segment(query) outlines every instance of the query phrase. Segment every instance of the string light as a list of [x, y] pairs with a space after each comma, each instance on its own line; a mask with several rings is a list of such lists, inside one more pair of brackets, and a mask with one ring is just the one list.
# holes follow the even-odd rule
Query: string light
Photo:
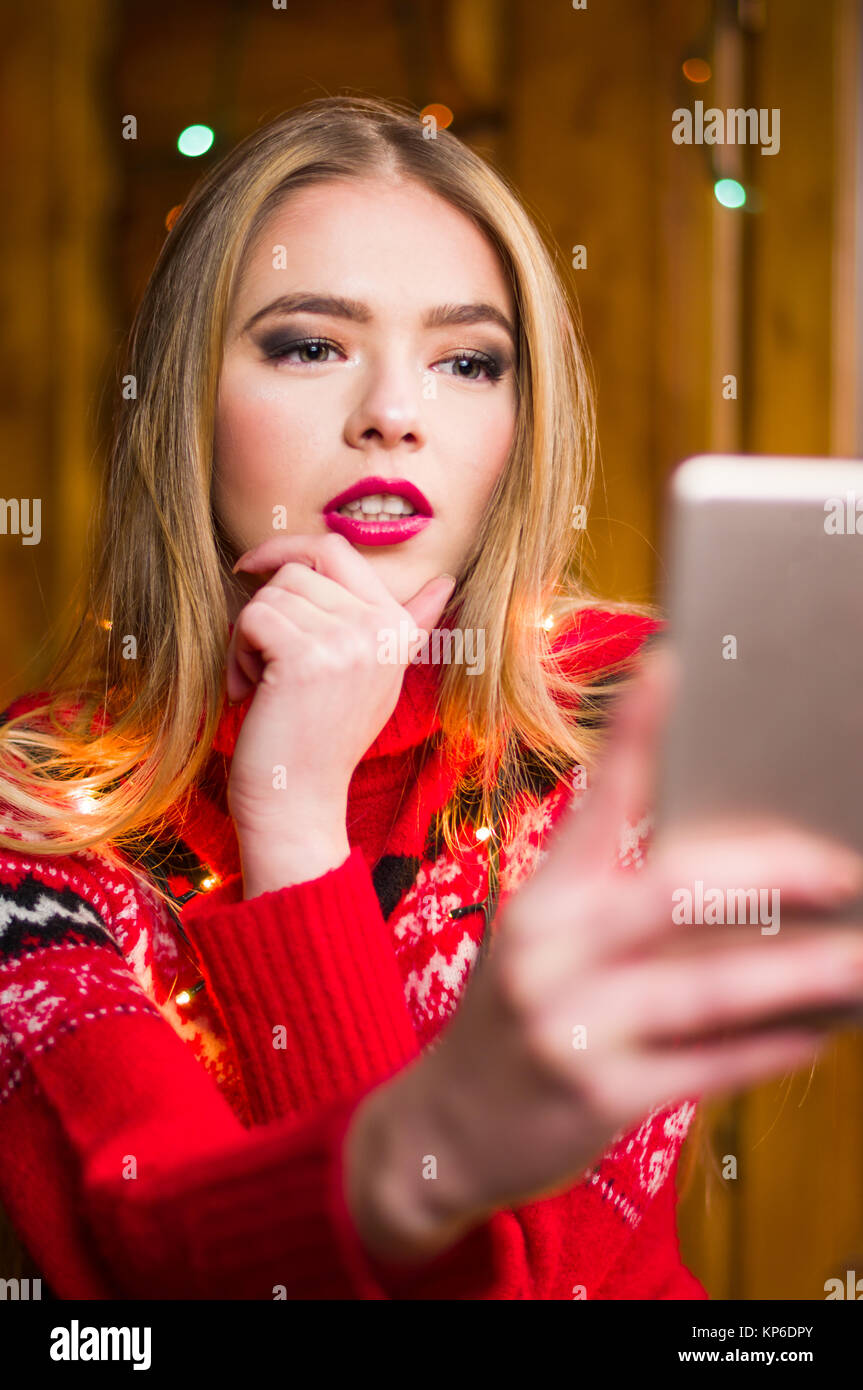
[[682, 71], [687, 80], [696, 84], [702, 84], [711, 79], [712, 71], [709, 63], [702, 58], [694, 57], [686, 59], [682, 66]]
[[433, 118], [438, 129], [445, 129], [450, 126], [454, 118], [452, 110], [445, 105], [440, 103], [432, 103], [425, 106], [420, 113], [420, 120], [430, 117]]
[[185, 989], [179, 992], [175, 997], [175, 1003], [180, 1007], [186, 1007], [204, 986], [204, 980], [200, 979], [196, 984], [189, 989]]
[[[219, 876], [212, 872], [207, 872], [197, 885], [198, 886], [174, 901], [180, 907], [198, 893], [210, 891], [219, 884], [220, 880]], [[191, 988], [180, 990], [175, 997], [175, 1004], [180, 1008], [186, 1008], [204, 987], [206, 982], [201, 976]], [[177, 919], [181, 934], [186, 939], [182, 927]]]
[[742, 207], [746, 202], [746, 191], [742, 184], [734, 178], [720, 178], [714, 185], [714, 194], [721, 205], [732, 209]]
[[201, 124], [194, 124], [185, 128], [178, 137], [177, 146], [180, 153], [189, 157], [198, 157], [204, 154], [212, 147], [215, 138], [214, 131], [208, 126]]

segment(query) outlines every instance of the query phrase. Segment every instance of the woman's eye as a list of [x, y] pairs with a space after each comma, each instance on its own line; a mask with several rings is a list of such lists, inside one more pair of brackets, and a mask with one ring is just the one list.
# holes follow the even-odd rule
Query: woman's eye
[[[306, 338], [283, 342], [263, 344], [267, 357], [278, 362], [292, 362], [296, 365], [327, 364], [334, 360], [333, 354], [337, 354], [341, 351], [328, 340], [316, 338]], [[484, 378], [496, 382], [503, 373], [504, 365], [484, 352], [462, 351], [442, 360], [441, 365], [452, 366], [453, 370], [448, 374], [465, 381], [478, 381]]]
[[483, 353], [475, 352], [461, 352], [442, 360], [446, 365], [453, 364], [456, 370], [450, 374], [462, 380], [473, 381], [482, 379], [478, 372], [485, 372], [487, 380], [498, 380], [502, 374], [502, 365], [493, 358]]
[[279, 343], [267, 347], [266, 351], [269, 358], [281, 361], [287, 360], [293, 353], [310, 354], [299, 359], [300, 364], [307, 365], [326, 363], [330, 360], [328, 354], [338, 351], [334, 345], [326, 340], [308, 338], [285, 343]]

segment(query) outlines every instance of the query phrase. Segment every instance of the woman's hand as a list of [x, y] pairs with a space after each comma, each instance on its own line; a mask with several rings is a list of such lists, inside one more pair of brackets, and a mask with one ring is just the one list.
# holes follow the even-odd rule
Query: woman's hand
[[227, 652], [227, 697], [235, 702], [256, 691], [237, 738], [228, 785], [228, 804], [240, 842], [246, 896], [317, 876], [342, 862], [349, 852], [345, 827], [348, 787], [356, 766], [385, 724], [397, 703], [407, 663], [384, 661], [378, 631], [408, 632], [407, 660], [422, 647], [416, 632], [433, 628], [455, 586], [450, 575], [429, 581], [403, 606], [393, 598], [371, 564], [340, 534], [271, 538], [241, 557], [234, 570], [271, 575], [238, 614]]
[[[619, 868], [618, 849], [623, 821], [635, 824], [652, 802], [659, 734], [672, 689], [667, 650], [654, 653], [620, 703], [599, 780], [551, 838], [539, 869], [500, 910], [492, 950], [433, 1049], [371, 1097], [352, 1142], [374, 1144], [389, 1159], [381, 1165], [365, 1209], [378, 1215], [368, 1226], [379, 1251], [410, 1259], [410, 1252], [429, 1254], [493, 1211], [527, 1202], [571, 1186], [612, 1140], [656, 1107], [704, 1094], [730, 1092], [807, 1062], [826, 1031], [794, 1013], [863, 1003], [863, 932], [812, 918], [835, 905], [861, 889], [861, 861], [841, 847], [787, 826], [727, 827], [718, 835], [669, 836], [636, 874]], [[698, 878], [709, 884], [780, 888], [782, 904], [810, 914], [789, 932], [769, 936], [742, 925], [681, 927], [672, 923], [673, 893]], [[422, 1184], [421, 1153], [436, 1153], [438, 1182]]]

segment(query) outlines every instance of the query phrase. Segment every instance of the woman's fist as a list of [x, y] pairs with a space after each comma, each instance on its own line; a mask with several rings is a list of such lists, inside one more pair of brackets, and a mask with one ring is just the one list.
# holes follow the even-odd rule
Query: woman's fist
[[[423, 646], [417, 631], [435, 626], [455, 586], [451, 576], [441, 576], [426, 583], [405, 605], [396, 602], [372, 566], [344, 537], [332, 534], [271, 538], [241, 557], [234, 569], [269, 577], [239, 612], [228, 647], [226, 677], [228, 699], [236, 703], [255, 691], [235, 747], [228, 786], [228, 804], [242, 848], [278, 858], [281, 846], [292, 853], [314, 845], [315, 837], [336, 837], [344, 848], [347, 791], [354, 769], [387, 721], [398, 700], [407, 663], [382, 657], [395, 646], [410, 661]], [[408, 646], [390, 641], [385, 648], [379, 633], [398, 635], [407, 624]]]

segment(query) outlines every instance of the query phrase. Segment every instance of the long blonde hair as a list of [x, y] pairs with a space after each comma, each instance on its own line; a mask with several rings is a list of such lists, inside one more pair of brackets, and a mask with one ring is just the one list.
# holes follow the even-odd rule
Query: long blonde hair
[[[47, 678], [45, 702], [0, 728], [0, 798], [14, 813], [14, 831], [0, 834], [0, 846], [19, 851], [58, 854], [134, 842], [140, 831], [156, 829], [187, 794], [203, 765], [223, 707], [231, 560], [211, 505], [213, 427], [226, 321], [243, 260], [265, 220], [292, 191], [326, 180], [379, 175], [419, 180], [470, 218], [495, 247], [512, 287], [518, 317], [518, 412], [513, 446], [449, 605], [464, 629], [485, 630], [486, 665], [478, 676], [457, 663], [445, 665], [439, 690], [443, 737], [453, 749], [467, 736], [478, 753], [472, 771], [447, 809], [441, 827], [450, 846], [465, 817], [489, 819], [492, 790], [504, 808], [526, 787], [526, 762], [556, 777], [577, 762], [589, 767], [598, 752], [599, 728], [573, 718], [557, 701], [574, 686], [550, 651], [556, 627], [594, 600], [581, 585], [584, 530], [576, 519], [589, 502], [595, 463], [595, 400], [579, 320], [542, 235], [505, 179], [447, 130], [430, 131], [417, 112], [388, 101], [361, 97], [327, 97], [309, 102], [250, 134], [195, 184], [165, 240], [133, 323], [118, 386], [114, 436], [90, 557], [88, 594]], [[603, 601], [602, 607], [652, 615], [652, 606]], [[584, 710], [600, 689], [592, 682], [576, 688]]]

